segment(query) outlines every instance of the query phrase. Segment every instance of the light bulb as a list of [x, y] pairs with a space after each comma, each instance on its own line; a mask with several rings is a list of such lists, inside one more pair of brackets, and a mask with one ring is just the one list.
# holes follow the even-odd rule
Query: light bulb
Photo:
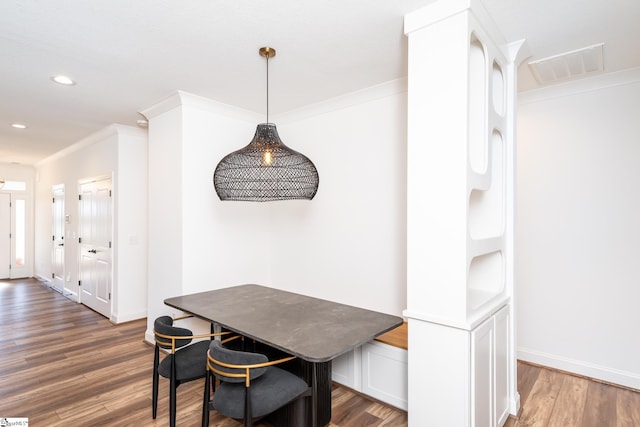
[[265, 166], [270, 166], [272, 163], [272, 154], [269, 150], [265, 150], [263, 154], [263, 162]]

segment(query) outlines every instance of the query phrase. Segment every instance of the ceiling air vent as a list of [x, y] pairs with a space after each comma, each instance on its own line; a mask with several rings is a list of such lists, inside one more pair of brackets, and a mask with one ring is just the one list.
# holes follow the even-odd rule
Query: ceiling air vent
[[584, 77], [603, 71], [603, 49], [604, 43], [599, 44], [530, 62], [528, 64], [537, 81], [542, 84], [546, 84], [573, 79]]

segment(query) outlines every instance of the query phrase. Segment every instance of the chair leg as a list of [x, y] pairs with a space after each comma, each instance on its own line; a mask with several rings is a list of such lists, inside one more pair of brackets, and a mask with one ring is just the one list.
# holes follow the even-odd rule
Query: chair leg
[[158, 371], [159, 361], [159, 347], [155, 344], [154, 365], [153, 371], [152, 390], [152, 416], [155, 420], [157, 415], [158, 391], [158, 387], [159, 377]]
[[244, 427], [252, 427], [252, 418], [251, 397], [250, 388], [245, 388], [245, 406], [244, 423]]
[[176, 423], [176, 391], [178, 384], [176, 378], [176, 371], [175, 354], [169, 357], [172, 357], [171, 366], [170, 389], [170, 427], [175, 427]]
[[207, 371], [205, 378], [204, 395], [203, 399], [202, 422], [202, 427], [209, 427], [209, 413], [210, 409], [209, 406], [211, 385], [210, 385], [212, 378], [211, 372]]

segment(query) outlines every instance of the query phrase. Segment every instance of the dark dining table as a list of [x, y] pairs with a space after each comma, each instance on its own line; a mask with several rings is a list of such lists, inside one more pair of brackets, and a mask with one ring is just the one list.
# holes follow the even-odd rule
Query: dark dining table
[[404, 320], [400, 317], [260, 285], [246, 284], [165, 299], [165, 304], [212, 323], [269, 347], [297, 357], [296, 373], [305, 379], [310, 388], [311, 399], [302, 414], [291, 415], [284, 425], [299, 425], [302, 416], [305, 426], [325, 426], [331, 421], [331, 361], [380, 335], [401, 325]]

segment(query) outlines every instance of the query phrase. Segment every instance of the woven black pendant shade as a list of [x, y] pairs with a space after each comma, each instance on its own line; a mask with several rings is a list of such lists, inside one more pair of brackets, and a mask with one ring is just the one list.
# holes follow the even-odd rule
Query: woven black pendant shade
[[[275, 124], [271, 123], [258, 124], [253, 140], [246, 146], [225, 156], [218, 164], [215, 170], [213, 178], [214, 187], [221, 200], [242, 201], [269, 201], [303, 199], [312, 200], [317, 191], [319, 180], [318, 172], [314, 164], [305, 156], [286, 146], [279, 138]], [[268, 85], [268, 66], [269, 58], [274, 57], [276, 53], [275, 49], [268, 47], [262, 47], [259, 51], [259, 55], [267, 59], [267, 123], [269, 118]]]
[[213, 178], [214, 187], [221, 200], [247, 201], [268, 201], [302, 199], [312, 200], [316, 193], [320, 181], [316, 167], [306, 156], [287, 147], [279, 138], [275, 124], [269, 123], [258, 124], [253, 140], [245, 147], [229, 154], [220, 161], [215, 170]]

